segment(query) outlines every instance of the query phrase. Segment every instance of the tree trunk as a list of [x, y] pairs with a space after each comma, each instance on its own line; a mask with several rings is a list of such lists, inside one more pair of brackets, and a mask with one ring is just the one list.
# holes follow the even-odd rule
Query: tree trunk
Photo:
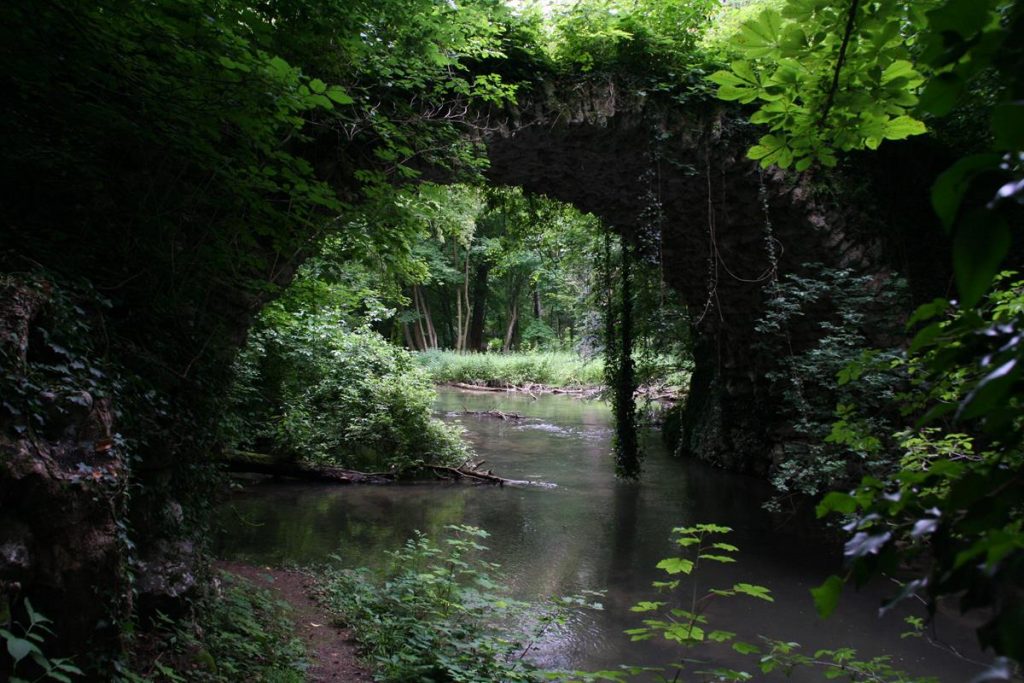
[[512, 302], [509, 314], [508, 323], [504, 341], [503, 350], [505, 352], [510, 352], [518, 316], [518, 297], [515, 297]]
[[485, 262], [476, 266], [473, 294], [473, 307], [466, 345], [467, 349], [477, 351], [486, 350], [483, 337], [484, 333], [489, 267]]
[[419, 350], [415, 342], [411, 333], [409, 323], [403, 323], [402, 327], [407, 348], [415, 350]]
[[417, 314], [416, 323], [414, 330], [418, 350], [422, 351], [427, 349], [428, 338], [424, 328], [423, 319], [424, 318], [421, 305], [418, 285], [413, 285], [412, 290], [412, 296], [415, 309]]
[[[437, 349], [438, 345], [436, 331], [433, 325], [431, 314], [425, 298], [419, 285], [413, 285], [414, 300], [416, 304], [417, 311], [420, 317], [418, 321], [420, 332], [424, 342], [423, 350], [430, 349]], [[423, 326], [424, 321], [426, 324], [425, 330]]]
[[470, 250], [467, 245], [466, 251], [464, 271], [464, 280], [462, 288], [460, 290], [460, 296], [464, 297], [465, 311], [465, 318], [464, 325], [460, 324], [459, 337], [459, 350], [462, 351], [466, 350], [467, 343], [471, 319], [471, 309], [472, 307], [469, 294], [470, 270]]
[[640, 474], [641, 458], [637, 433], [635, 395], [636, 387], [635, 370], [632, 354], [633, 339], [632, 320], [632, 286], [631, 263], [628, 245], [623, 243], [621, 251], [621, 310], [618, 347], [619, 357], [616, 367], [617, 375], [615, 379], [614, 394], [616, 425], [616, 471], [619, 476], [629, 479], [638, 479]]

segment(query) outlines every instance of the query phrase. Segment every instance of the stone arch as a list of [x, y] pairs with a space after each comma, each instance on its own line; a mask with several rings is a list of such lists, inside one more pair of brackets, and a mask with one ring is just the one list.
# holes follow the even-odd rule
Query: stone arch
[[681, 451], [730, 469], [765, 473], [786, 431], [767, 393], [764, 378], [797, 337], [813, 338], [817, 330], [812, 321], [785, 339], [755, 339], [754, 324], [764, 308], [764, 281], [777, 262], [777, 273], [799, 272], [802, 264], [813, 262], [865, 271], [878, 270], [882, 251], [878, 240], [858, 232], [842, 211], [820, 205], [802, 178], [775, 170], [763, 171], [745, 155], [752, 137], [748, 126], [716, 106], [669, 106], [655, 103], [635, 91], [626, 93], [611, 81], [546, 88], [485, 136], [491, 162], [488, 176], [494, 182], [513, 185], [566, 202], [600, 217], [629, 240], [644, 239], [639, 221], [655, 195], [662, 213], [660, 236], [666, 282], [681, 296], [693, 319], [696, 365], [683, 424]]

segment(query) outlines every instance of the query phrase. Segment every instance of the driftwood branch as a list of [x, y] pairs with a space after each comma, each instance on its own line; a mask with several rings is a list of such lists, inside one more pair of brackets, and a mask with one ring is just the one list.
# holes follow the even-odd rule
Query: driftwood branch
[[382, 484], [395, 482], [396, 476], [392, 473], [367, 473], [341, 468], [307, 465], [299, 462], [280, 460], [267, 455], [248, 452], [237, 452], [223, 460], [227, 470], [231, 472], [265, 474], [274, 476], [340, 484]]
[[277, 459], [269, 455], [237, 450], [222, 460], [227, 470], [233, 472], [262, 474], [336, 484], [385, 484], [422, 479], [424, 473], [451, 481], [462, 481], [503, 486], [508, 485], [520, 486], [537, 485], [537, 482], [507, 479], [482, 468], [484, 461], [468, 461], [457, 467], [434, 464], [415, 465], [402, 470], [369, 473], [349, 469], [314, 465]]
[[511, 420], [516, 421], [524, 419], [523, 415], [514, 412], [508, 413], [498, 410], [477, 411], [465, 410], [454, 414], [463, 416], [486, 417], [491, 417], [503, 420], [504, 421]]

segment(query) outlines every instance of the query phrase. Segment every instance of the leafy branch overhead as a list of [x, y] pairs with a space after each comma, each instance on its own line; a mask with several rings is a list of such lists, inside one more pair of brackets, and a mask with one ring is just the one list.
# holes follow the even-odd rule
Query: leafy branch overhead
[[750, 120], [770, 129], [747, 154], [765, 167], [772, 165], [804, 171], [817, 161], [829, 167], [837, 165], [837, 153], [864, 148], [875, 149], [885, 140], [897, 140], [926, 132], [926, 126], [912, 113], [918, 102], [917, 91], [925, 80], [912, 61], [917, 27], [925, 22], [920, 6], [896, 0], [868, 3], [837, 4], [824, 0], [789, 0], [780, 11], [771, 6], [743, 24], [732, 45], [740, 58], [732, 61], [728, 70], [718, 70], [708, 78], [719, 86], [720, 99], [760, 105]]

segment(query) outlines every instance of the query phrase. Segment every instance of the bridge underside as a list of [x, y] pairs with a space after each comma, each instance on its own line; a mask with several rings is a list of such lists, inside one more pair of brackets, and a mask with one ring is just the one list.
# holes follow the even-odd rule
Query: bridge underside
[[608, 84], [575, 92], [572, 106], [553, 93], [488, 138], [491, 180], [562, 200], [599, 217], [636, 244], [651, 240], [650, 206], [660, 204], [660, 239], [666, 281], [681, 297], [694, 320], [695, 366], [684, 422], [681, 451], [738, 471], [766, 472], [788, 432], [767, 394], [764, 377], [793, 346], [818, 335], [813, 320], [781, 339], [755, 338], [754, 325], [764, 308], [765, 288], [776, 264], [778, 276], [800, 271], [807, 262], [867, 271], [879, 269], [880, 246], [851, 236], [840, 211], [818, 205], [799, 179], [777, 172], [763, 172], [744, 155], [751, 142], [742, 125], [723, 125], [723, 113], [712, 109], [681, 115], [636, 99], [628, 102]]

